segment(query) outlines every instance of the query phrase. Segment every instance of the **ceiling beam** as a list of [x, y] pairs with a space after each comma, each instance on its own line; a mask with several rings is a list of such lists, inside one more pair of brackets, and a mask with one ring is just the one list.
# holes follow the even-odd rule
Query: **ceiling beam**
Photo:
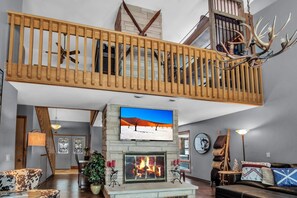
[[98, 115], [99, 111], [100, 110], [91, 110], [90, 113], [90, 125], [93, 126]]

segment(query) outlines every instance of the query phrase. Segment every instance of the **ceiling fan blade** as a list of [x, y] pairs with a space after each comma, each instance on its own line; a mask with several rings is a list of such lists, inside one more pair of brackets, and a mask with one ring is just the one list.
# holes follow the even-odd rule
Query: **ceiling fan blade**
[[[75, 59], [71, 57], [69, 57], [72, 62], [75, 63], [76, 63], [76, 59]], [[78, 63], [79, 65], [79, 62]]]
[[[76, 54], [76, 50], [72, 50], [72, 52], [71, 50], [69, 54], [72, 55]], [[78, 49], [78, 54], [80, 54], [80, 51]]]

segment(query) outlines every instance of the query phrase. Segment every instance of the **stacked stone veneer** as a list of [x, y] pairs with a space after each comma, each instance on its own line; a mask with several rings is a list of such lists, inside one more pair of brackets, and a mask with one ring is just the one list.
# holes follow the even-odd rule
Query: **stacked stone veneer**
[[[103, 113], [102, 122], [103, 120], [102, 153], [106, 157], [106, 161], [116, 160], [116, 170], [118, 170], [118, 181], [121, 185], [123, 182], [123, 169], [124, 171], [123, 157], [124, 153], [131, 152], [167, 152], [167, 181], [170, 181], [172, 179], [171, 166], [171, 162], [179, 157], [178, 138], [178, 120], [177, 111], [174, 111], [174, 117], [173, 136], [174, 140], [170, 142], [158, 141], [120, 141], [120, 105], [115, 105], [111, 104], [107, 105]], [[106, 183], [109, 184], [110, 180], [110, 169], [106, 167]]]
[[[115, 30], [133, 34], [140, 35], [138, 30], [127, 13], [122, 4], [121, 3], [118, 13], [115, 24]], [[157, 11], [147, 9], [127, 4], [126, 4], [132, 14], [140, 27], [142, 29], [148, 24]], [[152, 24], [146, 32], [147, 36], [153, 38], [162, 39], [162, 12], [158, 17]], [[152, 60], [151, 55], [151, 51], [152, 50], [148, 49], [147, 57], [148, 56], [147, 62], [148, 68], [148, 80], [151, 80], [151, 75], [152, 61], [154, 64], [154, 80], [158, 80], [158, 60], [155, 56]], [[132, 75], [134, 77], [138, 77], [138, 67], [137, 63], [138, 59], [138, 51], [137, 46], [133, 46], [134, 63], [133, 66], [134, 72]], [[141, 69], [140, 76], [143, 79], [145, 75], [144, 72], [145, 71], [144, 66], [144, 50], [145, 49], [141, 48], [140, 61], [140, 65]], [[130, 54], [126, 58], [126, 76], [130, 77], [131, 76], [130, 70], [131, 72]], [[123, 62], [121, 58], [120, 65], [120, 75], [123, 75]], [[160, 77], [163, 82], [164, 80], [164, 69], [162, 65], [161, 70], [161, 75]], [[164, 61], [164, 53], [162, 53], [161, 61]], [[128, 44], [126, 50], [128, 50], [130, 47]], [[123, 48], [121, 45], [120, 52]], [[122, 53], [121, 57], [124, 55]], [[156, 51], [158, 54], [157, 50]]]
[[[123, 6], [123, 4], [121, 4], [121, 5], [118, 12], [115, 24], [115, 30], [129, 33], [138, 35], [139, 33], [138, 29], [136, 27], [130, 17], [127, 13]], [[132, 5], [126, 4], [132, 14], [140, 27], [142, 29], [146, 26], [155, 14], [157, 11], [147, 9]], [[147, 36], [150, 37], [155, 38], [162, 39], [162, 12], [146, 32]]]

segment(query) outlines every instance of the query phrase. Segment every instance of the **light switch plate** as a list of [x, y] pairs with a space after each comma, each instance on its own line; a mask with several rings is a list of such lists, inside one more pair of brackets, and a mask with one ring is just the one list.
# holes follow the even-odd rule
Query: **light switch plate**
[[270, 152], [266, 152], [266, 157], [268, 158], [272, 157], [271, 156]]

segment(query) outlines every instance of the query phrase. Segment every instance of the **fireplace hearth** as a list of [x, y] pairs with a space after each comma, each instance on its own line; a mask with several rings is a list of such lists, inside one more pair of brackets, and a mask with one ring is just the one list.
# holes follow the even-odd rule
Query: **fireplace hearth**
[[153, 153], [128, 153], [124, 154], [124, 183], [147, 182], [161, 182], [166, 181], [166, 154], [165, 152], [159, 153], [161, 152], [155, 152]]

